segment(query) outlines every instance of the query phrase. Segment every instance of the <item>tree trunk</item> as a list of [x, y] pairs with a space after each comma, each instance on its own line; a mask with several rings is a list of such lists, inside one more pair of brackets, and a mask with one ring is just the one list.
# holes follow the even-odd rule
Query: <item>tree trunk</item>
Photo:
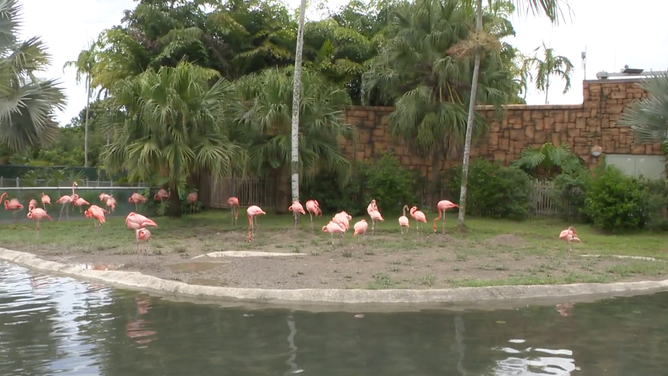
[[550, 87], [549, 77], [549, 73], [546, 78], [545, 95], [545, 105], [548, 105], [549, 85]]
[[[467, 185], [469, 165], [470, 153], [474, 121], [475, 109], [477, 97], [477, 88], [478, 84], [481, 59], [481, 52], [479, 49], [475, 55], [474, 69], [473, 73], [468, 114], [466, 135], [463, 156], [461, 180], [461, 189], [459, 206], [458, 225], [460, 229], [464, 226], [467, 191]], [[483, 17], [482, 0], [476, 0], [476, 32], [481, 33], [483, 28]]]
[[440, 192], [438, 188], [441, 176], [440, 173], [440, 163], [442, 158], [442, 154], [438, 151], [434, 151], [432, 155], [432, 176], [431, 187], [429, 196], [429, 200], [428, 205], [432, 206], [437, 202]]
[[276, 209], [276, 214], [282, 214], [287, 212], [290, 205], [290, 170], [287, 165], [279, 169], [275, 170], [277, 183], [276, 187], [277, 193], [277, 198], [276, 202], [278, 207]]
[[[298, 27], [298, 33], [296, 45], [295, 61], [293, 83], [292, 123], [291, 126], [291, 175], [292, 201], [299, 201], [299, 116], [300, 108], [302, 64], [303, 54], [303, 42], [304, 28], [306, 4], [306, 0], [301, 0]], [[299, 216], [295, 211], [294, 218], [294, 223], [296, 227], [299, 223]]]
[[85, 157], [84, 166], [88, 167], [89, 137], [88, 131], [89, 117], [89, 108], [91, 92], [91, 78], [89, 74], [86, 79], [87, 93], [87, 98], [85, 118], [85, 124], [84, 147], [84, 159]]
[[169, 200], [169, 208], [168, 213], [169, 217], [180, 218], [182, 215], [181, 201], [179, 197], [178, 190], [178, 186], [171, 186], [170, 188], [171, 192]]

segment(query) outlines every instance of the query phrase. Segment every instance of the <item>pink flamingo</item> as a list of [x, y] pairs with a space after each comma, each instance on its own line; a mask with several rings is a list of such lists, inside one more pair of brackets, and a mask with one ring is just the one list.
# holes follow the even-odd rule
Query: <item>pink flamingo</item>
[[334, 245], [333, 237], [334, 233], [343, 235], [344, 231], [346, 230], [337, 223], [333, 221], [330, 221], [327, 225], [322, 227], [322, 231], [330, 234], [331, 240], [332, 245]]
[[433, 224], [433, 230], [435, 233], [437, 229], [436, 224], [438, 220], [442, 217], [443, 221], [443, 234], [445, 234], [445, 211], [454, 208], [458, 208], [458, 205], [448, 200], [442, 200], [437, 203], [437, 209], [439, 213], [438, 217], [434, 219]]
[[110, 212], [96, 205], [91, 205], [88, 209], [84, 211], [84, 215], [88, 218], [93, 218], [96, 220], [95, 227], [98, 231], [106, 221], [104, 213], [110, 214], [108, 213]]
[[[12, 216], [15, 217], [15, 214], [19, 211], [23, 209], [23, 205], [15, 198], [12, 199], [4, 201], [4, 206], [5, 210], [9, 210], [13, 211], [13, 212]], [[7, 193], [3, 193], [0, 197], [0, 202], [4, 197], [8, 196]]]
[[80, 198], [78, 198], [72, 202], [73, 205], [79, 207], [81, 213], [82, 210], [81, 210], [83, 206], [90, 205], [85, 199], [78, 197]]
[[44, 209], [45, 209], [46, 204], [51, 205], [51, 198], [47, 195], [42, 192], [41, 201]]
[[313, 217], [315, 215], [316, 217], [323, 214], [322, 213], [318, 201], [313, 199], [311, 199], [306, 201], [306, 209], [308, 212], [310, 216], [311, 226], [311, 231], [313, 234], [314, 230]]
[[109, 196], [106, 200], [105, 203], [106, 207], [113, 213], [115, 210], [116, 205], [116, 201], [114, 197], [113, 196]]
[[61, 204], [62, 206], [60, 213], [59, 220], [60, 221], [62, 217], [62, 214], [63, 210], [67, 208], [66, 215], [67, 220], [69, 220], [69, 207], [66, 206], [72, 203], [72, 197], [68, 195], [65, 195], [56, 200], [56, 203]]
[[372, 222], [372, 234], [375, 234], [375, 221], [377, 220], [384, 221], [375, 200], [373, 198], [367, 207], [367, 212], [371, 218]]
[[410, 208], [406, 205], [405, 204], [402, 210], [402, 216], [400, 216], [398, 220], [401, 230], [402, 235], [404, 232], [403, 228], [406, 227], [408, 231], [410, 227], [409, 219], [408, 218], [405, 214], [406, 214], [406, 210]]
[[131, 230], [135, 230], [149, 226], [159, 227], [153, 220], [152, 220], [140, 214], [134, 213], [136, 212], [132, 212], [128, 214], [125, 221], [127, 229]]
[[36, 227], [37, 237], [39, 237], [40, 227], [40, 221], [46, 218], [47, 218], [52, 221], [52, 219], [47, 213], [44, 209], [38, 208], [32, 208], [27, 214], [27, 218], [33, 220], [33, 218], [36, 222]]
[[109, 197], [112, 195], [104, 193], [100, 193], [99, 197], [99, 201], [102, 202], [106, 202]]
[[354, 231], [353, 236], [357, 236], [359, 234], [365, 234], [368, 228], [368, 224], [365, 219], [361, 219], [361, 220], [355, 223], [354, 226]]
[[79, 197], [79, 195], [75, 193], [75, 189], [78, 188], [78, 183], [75, 181], [73, 181], [72, 188], [72, 194], [71, 196], [72, 202], [76, 201]]
[[138, 211], [138, 204], [141, 203], [145, 203], [148, 201], [147, 200], [144, 196], [140, 194], [135, 192], [129, 197], [128, 202], [132, 204], [135, 204], [136, 211]]
[[[257, 226], [257, 216], [266, 214], [260, 207], [256, 205], [251, 205], [253, 206], [248, 207], [247, 212], [249, 223], [247, 242], [252, 242], [253, 235], [254, 231], [254, 227]], [[253, 225], [255, 220], [255, 226]]]
[[352, 218], [352, 216], [347, 213], [348, 212], [343, 211], [339, 213], [338, 213], [333, 217], [332, 221], [338, 224], [346, 231], [349, 229], [349, 222]]
[[236, 227], [237, 225], [238, 213], [240, 205], [239, 200], [237, 197], [230, 197], [227, 202], [231, 209], [232, 214], [233, 218], [233, 226]]
[[169, 192], [164, 189], [160, 188], [158, 191], [154, 196], [154, 201], [160, 201], [162, 204], [163, 200], [164, 200], [169, 198], [170, 196]]
[[572, 250], [572, 242], [576, 241], [582, 243], [582, 242], [577, 235], [575, 228], [571, 226], [561, 232], [559, 236], [559, 239], [564, 240], [568, 243], [568, 255], [569, 257]]
[[306, 213], [301, 203], [297, 201], [294, 201], [290, 207], [287, 209], [291, 212], [293, 212], [295, 219], [295, 230], [297, 227], [297, 225], [299, 221], [299, 215], [305, 215]]
[[195, 204], [197, 203], [198, 197], [198, 193], [196, 192], [192, 192], [186, 197], [187, 201], [190, 206], [190, 214], [193, 214], [195, 211]]
[[33, 209], [37, 207], [37, 201], [35, 199], [31, 199], [28, 206], [29, 210], [33, 210], [30, 208], [34, 208]]
[[419, 232], [419, 222], [427, 223], [426, 215], [415, 206], [413, 206], [410, 210], [410, 214], [416, 221], [416, 228]]
[[138, 257], [140, 253], [140, 250], [139, 243], [143, 241], [147, 242], [147, 249], [145, 250], [145, 254], [147, 253], [148, 249], [148, 243], [151, 237], [151, 233], [148, 229], [142, 228], [135, 230], [136, 239], [137, 253]]

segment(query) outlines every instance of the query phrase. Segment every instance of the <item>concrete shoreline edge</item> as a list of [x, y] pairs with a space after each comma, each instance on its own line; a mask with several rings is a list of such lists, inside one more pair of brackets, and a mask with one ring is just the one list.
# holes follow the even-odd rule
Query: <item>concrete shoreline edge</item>
[[[526, 305], [530, 301], [534, 304], [549, 304], [566, 301], [589, 301], [612, 297], [648, 294], [668, 289], [668, 280], [652, 281], [628, 282], [556, 285], [513, 285], [482, 287], [468, 287], [445, 289], [410, 290], [404, 289], [371, 290], [357, 289], [264, 289], [190, 285], [183, 282], [167, 280], [133, 271], [121, 271], [115, 270], [99, 271], [42, 259], [31, 253], [0, 248], [0, 260], [16, 264], [31, 269], [109, 285], [121, 288], [153, 293], [170, 300], [200, 301], [210, 303], [228, 303], [232, 306], [261, 304], [276, 307], [289, 307], [324, 304], [335, 305], [337, 310], [347, 311], [365, 306], [386, 305], [390, 311], [417, 310], [421, 307], [450, 308], [455, 305], [476, 307], [481, 305], [494, 309], [506, 306]], [[333, 310], [322, 307], [314, 310]]]

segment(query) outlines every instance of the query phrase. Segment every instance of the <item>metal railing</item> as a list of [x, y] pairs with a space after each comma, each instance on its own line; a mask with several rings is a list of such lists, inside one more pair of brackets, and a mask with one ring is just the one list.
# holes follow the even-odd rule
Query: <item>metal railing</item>
[[[36, 186], [44, 185], [45, 186], [49, 185], [49, 181], [45, 179], [36, 179], [36, 180], [20, 178], [6, 178], [0, 177], [0, 188], [29, 188], [40, 189]], [[84, 179], [79, 186], [80, 188], [87, 187], [100, 188], [105, 187], [143, 188], [146, 186], [142, 183], [127, 183], [119, 184], [112, 181], [104, 181]], [[64, 188], [69, 186], [51, 186], [50, 189], [59, 188]]]

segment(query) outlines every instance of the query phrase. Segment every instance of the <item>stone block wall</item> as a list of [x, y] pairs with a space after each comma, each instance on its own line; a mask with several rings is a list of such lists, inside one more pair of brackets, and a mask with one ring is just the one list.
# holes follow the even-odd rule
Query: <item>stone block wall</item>
[[[647, 94], [638, 84], [639, 79], [618, 79], [613, 80], [592, 80], [583, 82], [583, 103], [578, 105], [509, 105], [500, 120], [490, 106], [480, 106], [479, 110], [487, 120], [489, 128], [487, 134], [475, 142], [471, 152], [471, 158], [480, 157], [509, 163], [517, 158], [522, 150], [529, 146], [536, 147], [549, 141], [557, 145], [567, 143], [574, 152], [592, 167], [599, 161], [589, 153], [592, 147], [599, 144], [603, 149], [603, 153], [613, 154], [662, 155], [660, 144], [634, 144], [628, 127], [617, 127], [616, 122], [627, 105]], [[354, 106], [347, 109], [345, 115], [347, 122], [357, 128], [354, 141], [342, 143], [346, 155], [353, 160], [371, 162], [391, 150], [407, 168], [421, 170], [424, 175], [430, 176], [432, 172], [432, 160], [424, 158], [408, 148], [403, 141], [392, 138], [389, 132], [387, 116], [394, 110], [390, 107], [372, 107]], [[439, 171], [461, 163], [461, 155], [439, 162]]]

